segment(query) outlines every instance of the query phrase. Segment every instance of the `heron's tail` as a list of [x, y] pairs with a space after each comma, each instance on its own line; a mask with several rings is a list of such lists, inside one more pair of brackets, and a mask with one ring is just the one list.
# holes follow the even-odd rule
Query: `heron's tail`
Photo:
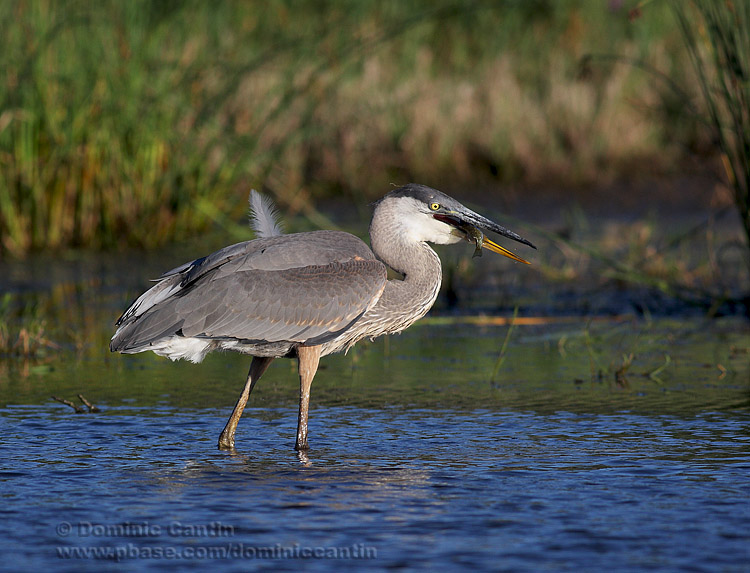
[[261, 194], [253, 189], [250, 193], [249, 201], [250, 211], [250, 224], [254, 231], [257, 238], [266, 238], [281, 235], [283, 234], [283, 228], [278, 211], [270, 198]]

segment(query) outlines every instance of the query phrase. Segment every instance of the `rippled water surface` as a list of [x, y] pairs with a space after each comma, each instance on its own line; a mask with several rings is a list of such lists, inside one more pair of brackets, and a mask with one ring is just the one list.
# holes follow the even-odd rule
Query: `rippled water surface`
[[[6, 369], [0, 386], [2, 569], [14, 570], [204, 569], [217, 564], [236, 571], [259, 567], [277, 570], [377, 568], [553, 571], [651, 570], [747, 571], [750, 560], [750, 434], [749, 329], [740, 318], [711, 321], [573, 323], [516, 328], [494, 381], [490, 381], [508, 327], [422, 324], [393, 339], [361, 345], [347, 356], [326, 357], [313, 387], [309, 455], [300, 457], [292, 450], [296, 420], [296, 374], [290, 361], [276, 361], [257, 387], [238, 429], [236, 453], [218, 452], [215, 442], [241, 387], [249, 360], [237, 355], [210, 356], [201, 366], [170, 362], [147, 355], [124, 357], [93, 352], [80, 358]], [[78, 414], [49, 398], [53, 393], [73, 400], [79, 391], [102, 408], [98, 413]]]

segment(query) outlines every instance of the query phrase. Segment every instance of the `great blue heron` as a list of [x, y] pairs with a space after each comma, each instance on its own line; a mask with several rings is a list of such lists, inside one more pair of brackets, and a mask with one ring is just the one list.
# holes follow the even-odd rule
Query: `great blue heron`
[[[227, 247], [162, 274], [156, 285], [141, 295], [121, 316], [109, 348], [126, 354], [150, 350], [174, 360], [182, 358], [198, 363], [212, 350], [233, 350], [253, 356], [244, 389], [219, 439], [219, 449], [233, 449], [236, 427], [254, 386], [275, 357], [298, 358], [300, 398], [295, 450], [307, 450], [307, 424], [311, 384], [321, 356], [347, 350], [360, 339], [401, 332], [427, 313], [437, 298], [442, 276], [441, 259], [427, 243], [450, 244], [464, 239], [475, 243], [476, 249], [486, 248], [520, 262], [528, 262], [484, 237], [482, 230], [494, 232], [535, 248], [529, 241], [469, 209], [440, 191], [419, 184], [408, 184], [385, 195], [376, 204], [370, 226], [371, 249], [360, 239], [345, 232], [325, 230], [283, 235], [276, 229], [268, 208], [255, 208], [256, 227], [262, 237]], [[403, 275], [403, 280], [387, 280], [387, 267]]]

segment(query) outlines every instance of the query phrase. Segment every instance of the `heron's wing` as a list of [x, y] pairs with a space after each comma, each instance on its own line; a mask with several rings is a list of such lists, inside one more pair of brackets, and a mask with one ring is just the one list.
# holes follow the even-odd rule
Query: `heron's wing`
[[208, 281], [205, 288], [197, 287], [177, 301], [175, 312], [183, 319], [182, 336], [217, 338], [226, 337], [253, 341], [322, 343], [344, 330], [375, 304], [382, 293], [387, 279], [385, 266], [377, 260], [356, 259], [344, 262], [334, 262], [327, 265], [314, 265], [277, 271], [240, 271]]
[[164, 273], [153, 287], [138, 297], [117, 321], [117, 327], [137, 319], [142, 315], [174, 297], [182, 296], [187, 289], [194, 288], [204, 276], [211, 274], [215, 279], [244, 271], [267, 271], [291, 269], [314, 265], [325, 265], [337, 261], [343, 262], [358, 258], [375, 260], [374, 256], [365, 243], [353, 235], [337, 231], [316, 231], [278, 236], [239, 243], [221, 249], [209, 255], [184, 264]]
[[331, 339], [345, 330], [377, 302], [387, 282], [385, 265], [378, 260], [355, 257], [346, 261], [336, 261], [323, 265], [311, 265], [280, 270], [247, 270], [218, 267], [212, 272], [202, 274], [179, 291], [136, 317], [119, 329], [111, 346], [116, 349], [130, 349], [144, 346], [168, 336], [180, 336], [217, 339], [238, 339], [255, 342], [283, 342], [319, 344]]

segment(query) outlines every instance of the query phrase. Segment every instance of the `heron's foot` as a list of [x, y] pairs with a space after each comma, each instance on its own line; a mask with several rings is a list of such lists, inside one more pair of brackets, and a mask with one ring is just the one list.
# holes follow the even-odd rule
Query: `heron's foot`
[[230, 451], [235, 449], [234, 434], [230, 434], [226, 432], [222, 432], [219, 438], [218, 443], [218, 449], [221, 450]]

